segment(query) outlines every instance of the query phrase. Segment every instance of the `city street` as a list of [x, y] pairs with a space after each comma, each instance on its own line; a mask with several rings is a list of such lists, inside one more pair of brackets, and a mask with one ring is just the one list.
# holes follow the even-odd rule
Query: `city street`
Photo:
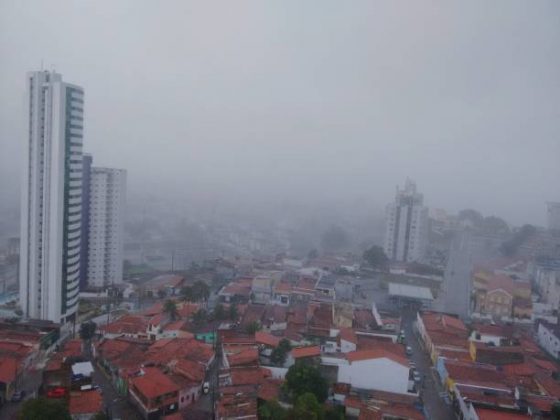
[[[22, 381], [17, 388], [17, 390], [24, 390], [26, 393], [25, 399], [30, 398], [37, 394], [39, 385], [42, 381], [42, 373], [40, 370], [32, 369], [22, 375]], [[16, 419], [17, 412], [18, 412], [22, 402], [17, 403], [7, 402], [0, 410], [0, 420], [11, 420]]]
[[416, 310], [405, 308], [403, 310], [402, 325], [405, 332], [406, 340], [406, 345], [412, 347], [413, 353], [410, 358], [415, 364], [417, 369], [421, 374], [423, 379], [420, 388], [420, 394], [422, 398], [426, 414], [428, 420], [452, 420], [456, 418], [451, 406], [446, 404], [440, 394], [444, 391], [438, 379], [437, 373], [432, 368], [431, 361], [428, 354], [423, 350], [413, 326], [416, 318]]

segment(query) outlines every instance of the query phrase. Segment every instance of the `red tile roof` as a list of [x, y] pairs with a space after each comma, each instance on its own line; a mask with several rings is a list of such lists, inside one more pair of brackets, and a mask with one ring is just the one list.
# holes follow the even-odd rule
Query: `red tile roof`
[[402, 356], [381, 348], [374, 350], [360, 350], [347, 353], [346, 356], [347, 360], [352, 363], [358, 361], [373, 359], [386, 358], [391, 360], [404, 366], [408, 367], [408, 362], [406, 358]]
[[350, 328], [341, 328], [340, 331], [340, 339], [343, 340], [356, 344], [358, 344], [358, 338], [354, 330]]
[[205, 377], [205, 368], [202, 364], [186, 359], [181, 359], [174, 361], [170, 364], [173, 371], [186, 377], [194, 382], [199, 383], [203, 381]]
[[270, 372], [268, 369], [264, 369], [254, 366], [256, 367], [252, 367], [234, 368], [230, 370], [230, 374], [233, 385], [256, 385], [260, 384], [264, 381], [266, 377], [270, 376]]
[[103, 405], [103, 399], [99, 392], [92, 391], [88, 391], [84, 392], [73, 392], [70, 394], [69, 405], [69, 411], [72, 416], [82, 415], [89, 414], [94, 414], [102, 411]]
[[281, 387], [283, 382], [283, 380], [267, 378], [260, 386], [258, 392], [258, 397], [263, 400], [268, 401], [274, 400], [278, 400], [280, 396]]
[[5, 384], [9, 384], [16, 380], [17, 375], [18, 363], [17, 359], [12, 357], [2, 357], [0, 360], [0, 382]]
[[245, 365], [254, 365], [258, 364], [258, 349], [254, 346], [228, 346], [224, 345], [223, 347], [230, 367], [240, 366]]
[[491, 409], [481, 408], [476, 408], [476, 412], [478, 416], [479, 420], [518, 420], [524, 419], [522, 420], [527, 420], [531, 417], [527, 414], [517, 413], [510, 411], [503, 411]]
[[141, 316], [133, 315], [125, 315], [123, 317], [104, 326], [100, 326], [99, 328], [102, 332], [112, 334], [132, 334], [145, 333], [147, 328], [148, 323], [145, 317]]
[[302, 358], [307, 357], [315, 357], [320, 356], [320, 347], [318, 346], [311, 346], [307, 347], [301, 347], [293, 349], [292, 348], [291, 354], [294, 359]]
[[258, 330], [255, 334], [255, 340], [257, 344], [263, 344], [272, 347], [277, 347], [281, 340], [281, 338], [265, 332], [259, 331]]
[[162, 395], [174, 392], [179, 391], [180, 387], [166, 375], [157, 368], [144, 368], [145, 375], [131, 379], [131, 381], [135, 388], [145, 397], [149, 399], [155, 398]]

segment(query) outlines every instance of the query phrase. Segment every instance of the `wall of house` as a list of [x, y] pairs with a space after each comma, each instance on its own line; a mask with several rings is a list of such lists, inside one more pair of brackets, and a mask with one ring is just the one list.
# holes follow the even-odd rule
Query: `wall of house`
[[559, 359], [560, 349], [560, 339], [553, 334], [546, 326], [541, 323], [538, 328], [538, 333], [537, 338], [540, 345], [542, 347], [552, 356]]
[[351, 384], [355, 388], [380, 390], [402, 394], [408, 394], [409, 368], [387, 358], [378, 358], [352, 362], [347, 365], [339, 365], [338, 370], [338, 382], [347, 383]]
[[356, 351], [356, 344], [353, 343], [349, 341], [342, 339], [340, 341], [340, 351], [343, 353], [347, 353], [352, 351]]

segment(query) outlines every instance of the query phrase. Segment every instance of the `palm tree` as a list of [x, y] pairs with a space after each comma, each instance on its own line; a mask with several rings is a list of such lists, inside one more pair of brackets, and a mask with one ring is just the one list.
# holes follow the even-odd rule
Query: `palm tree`
[[168, 315], [170, 319], [174, 321], [177, 317], [178, 313], [176, 303], [172, 300], [167, 300], [164, 305], [163, 309], [164, 310], [162, 311]]

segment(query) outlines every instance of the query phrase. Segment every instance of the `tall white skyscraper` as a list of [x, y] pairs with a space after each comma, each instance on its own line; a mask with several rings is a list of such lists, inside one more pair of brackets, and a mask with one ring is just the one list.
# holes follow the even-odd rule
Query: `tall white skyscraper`
[[421, 260], [425, 255], [427, 239], [428, 208], [423, 206], [423, 195], [417, 192], [416, 184], [407, 178], [404, 190], [397, 189], [395, 202], [387, 205], [386, 210], [386, 230], [384, 250], [389, 259], [393, 261], [408, 262]]
[[121, 169], [103, 168], [92, 167], [90, 175], [89, 232], [87, 276], [87, 287], [102, 287], [122, 282], [123, 270], [123, 242], [126, 196], [126, 171]]
[[78, 304], [78, 279], [80, 266], [83, 115], [84, 93], [81, 87], [63, 82], [60, 74], [47, 71], [38, 71], [27, 74], [27, 137], [22, 192], [20, 258], [20, 303], [24, 316], [64, 323], [73, 320]]

